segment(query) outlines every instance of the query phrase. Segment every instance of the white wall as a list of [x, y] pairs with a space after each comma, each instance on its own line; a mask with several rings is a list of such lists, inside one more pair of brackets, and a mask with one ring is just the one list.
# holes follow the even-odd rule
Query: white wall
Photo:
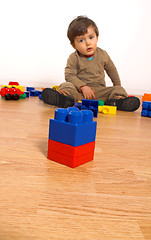
[[[58, 85], [64, 81], [64, 69], [68, 56], [73, 50], [66, 36], [67, 27], [74, 17], [81, 15], [86, 15], [94, 20], [97, 24], [100, 30], [100, 34], [98, 46], [106, 50], [114, 62], [117, 68], [121, 78], [122, 84], [130, 94], [143, 94], [144, 92], [151, 93], [151, 68], [150, 64], [151, 48], [151, 0], [92, 0], [75, 1], [67, 0], [62, 1], [42, 0], [0, 0], [0, 84], [8, 84], [9, 80], [18, 81], [23, 86], [47, 87], [48, 86]], [[107, 77], [107, 85], [112, 85]]]

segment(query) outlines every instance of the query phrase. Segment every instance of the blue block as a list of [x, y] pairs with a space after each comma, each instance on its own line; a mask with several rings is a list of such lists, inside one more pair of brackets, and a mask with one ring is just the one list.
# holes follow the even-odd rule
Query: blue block
[[27, 87], [26, 90], [27, 91], [31, 92], [29, 91], [34, 90], [36, 89], [33, 87]]
[[143, 101], [142, 108], [147, 110], [151, 110], [151, 102], [147, 101]]
[[28, 91], [23, 92], [26, 94], [26, 98], [29, 98], [29, 93], [31, 92]]
[[81, 110], [81, 107], [82, 103], [80, 102], [75, 102], [75, 105], [74, 106], [80, 110]]
[[141, 116], [147, 117], [151, 117], [151, 102], [145, 101], [143, 101], [142, 108]]
[[78, 111], [80, 110], [76, 107], [69, 107], [66, 109], [70, 112], [71, 111]]
[[88, 109], [86, 110], [91, 110], [93, 113], [95, 118], [96, 116], [97, 118], [98, 113], [98, 109], [99, 101], [97, 100], [91, 100], [83, 99], [82, 101], [81, 110]]
[[30, 96], [39, 96], [39, 94], [37, 90], [31, 90], [30, 92]]
[[37, 90], [38, 94], [38, 96], [40, 96], [42, 92], [42, 90]]
[[54, 119], [50, 119], [49, 132], [49, 139], [62, 143], [73, 146], [79, 146], [91, 142], [95, 141], [96, 131], [97, 122], [93, 121], [93, 112], [89, 110], [85, 110], [79, 111], [78, 109], [76, 110], [71, 110], [62, 108], [59, 108], [55, 110], [55, 115]]

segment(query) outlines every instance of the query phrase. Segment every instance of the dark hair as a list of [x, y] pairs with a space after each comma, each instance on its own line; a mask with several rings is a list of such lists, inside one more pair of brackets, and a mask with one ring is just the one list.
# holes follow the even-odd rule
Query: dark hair
[[99, 31], [96, 25], [92, 20], [85, 16], [79, 16], [73, 20], [69, 25], [67, 32], [67, 36], [72, 44], [74, 43], [74, 40], [76, 36], [80, 36], [85, 34], [87, 33], [87, 29], [90, 25], [91, 26], [93, 27], [95, 32], [98, 37], [99, 35]]

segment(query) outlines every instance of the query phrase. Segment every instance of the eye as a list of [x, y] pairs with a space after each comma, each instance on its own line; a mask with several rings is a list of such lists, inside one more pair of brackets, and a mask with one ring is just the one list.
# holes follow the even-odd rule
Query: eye
[[88, 38], [92, 39], [95, 37], [91, 36]]
[[84, 42], [84, 40], [82, 39], [80, 39], [79, 42]]

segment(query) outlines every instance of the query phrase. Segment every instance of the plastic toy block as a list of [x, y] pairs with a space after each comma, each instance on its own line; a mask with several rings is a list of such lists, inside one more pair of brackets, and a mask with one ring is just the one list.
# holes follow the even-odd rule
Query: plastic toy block
[[73, 168], [77, 167], [83, 164], [93, 160], [94, 155], [94, 151], [87, 153], [87, 154], [76, 157], [72, 157], [58, 153], [57, 152], [49, 151], [47, 157], [47, 158], [51, 160], [59, 163], [70, 167]]
[[42, 92], [41, 90], [35, 90], [35, 88], [33, 87], [27, 87], [26, 89], [27, 91], [25, 92], [29, 92], [29, 93], [31, 97], [40, 96]]
[[19, 83], [17, 82], [10, 81], [8, 85], [17, 85], [18, 87]]
[[12, 83], [16, 83], [16, 85], [7, 85], [9, 86], [3, 85], [0, 91], [0, 95], [4, 98], [6, 99], [4, 100], [16, 100], [25, 98], [27, 96], [24, 94], [24, 90], [22, 86], [18, 85], [18, 83], [16, 82], [9, 82]]
[[22, 93], [20, 97], [20, 99], [25, 99], [26, 98], [26, 94], [24, 93]]
[[96, 116], [97, 118], [98, 111], [98, 107], [99, 101], [97, 100], [91, 100], [83, 99], [82, 101], [81, 110], [86, 110], [84, 109], [91, 110], [93, 113], [95, 118]]
[[30, 96], [34, 96], [32, 97], [36, 96], [39, 96], [39, 94], [37, 90], [31, 90], [30, 92]]
[[41, 95], [42, 91], [40, 90], [36, 90], [35, 89], [36, 93], [37, 96]]
[[29, 92], [33, 90], [35, 90], [35, 88], [33, 87], [28, 87], [27, 86], [26, 91], [30, 91]]
[[99, 100], [99, 106], [103, 106], [104, 105], [104, 101], [103, 100]]
[[29, 98], [30, 92], [29, 91], [25, 91], [26, 97], [27, 98]]
[[2, 88], [15, 88], [20, 89], [23, 93], [24, 91], [24, 90], [23, 86], [19, 85], [2, 85]]
[[142, 102], [145, 101], [151, 101], [151, 94], [149, 94], [145, 93], [142, 97]]
[[142, 106], [141, 116], [147, 117], [151, 117], [151, 102], [147, 101], [143, 101]]
[[78, 101], [80, 102], [75, 102], [75, 105], [74, 106], [80, 110], [81, 110], [82, 101]]
[[38, 92], [38, 96], [41, 95], [42, 91], [43, 90], [37, 90]]
[[89, 143], [95, 141], [96, 131], [97, 122], [93, 121], [93, 112], [89, 110], [83, 110], [81, 111], [77, 110], [79, 109], [70, 111], [67, 109], [63, 108], [59, 108], [55, 110], [55, 114], [54, 119], [50, 119], [49, 130], [49, 139], [66, 144], [73, 146], [78, 146]]
[[92, 142], [82, 145], [76, 147], [65, 144], [48, 139], [48, 152], [52, 151], [55, 152], [71, 157], [78, 157], [86, 154], [90, 152], [94, 152], [95, 146], [95, 142]]
[[17, 86], [13, 85], [14, 88], [14, 86], [19, 89], [23, 92], [24, 92], [24, 90], [23, 86], [19, 86], [21, 85]]
[[66, 109], [70, 112], [71, 111], [78, 111], [80, 110], [76, 107], [69, 107]]
[[110, 114], [115, 115], [116, 113], [116, 111], [117, 107], [115, 106], [111, 106], [105, 105], [103, 106], [99, 106], [98, 108], [98, 112], [101, 113], [106, 114]]
[[56, 86], [56, 85], [52, 87], [52, 89], [57, 91], [59, 87], [60, 86]]

